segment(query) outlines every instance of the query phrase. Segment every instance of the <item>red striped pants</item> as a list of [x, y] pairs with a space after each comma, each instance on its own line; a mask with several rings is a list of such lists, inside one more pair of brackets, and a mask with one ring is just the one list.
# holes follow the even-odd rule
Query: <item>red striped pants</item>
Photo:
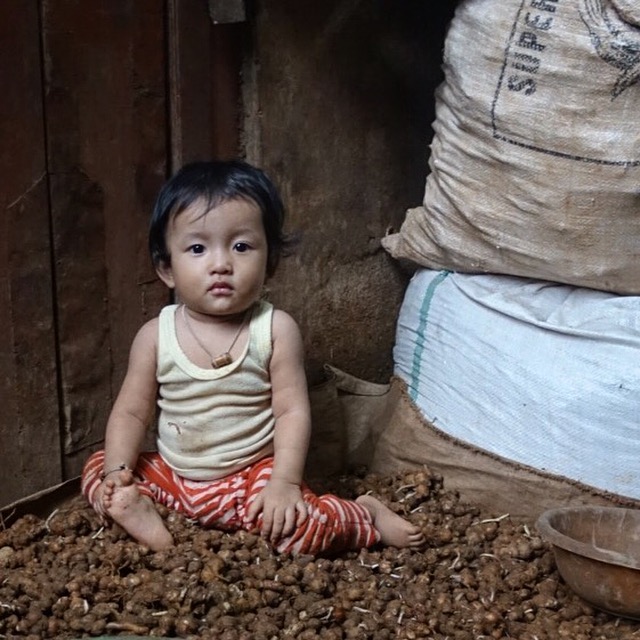
[[[244, 515], [252, 502], [268, 481], [272, 473], [273, 457], [268, 457], [238, 472], [213, 481], [194, 481], [183, 478], [174, 472], [155, 451], [140, 454], [134, 473], [135, 481], [141, 494], [149, 496], [152, 500], [196, 520], [203, 526], [231, 531], [240, 529], [253, 530], [261, 525], [262, 515], [257, 522], [244, 523]], [[317, 496], [303, 482], [302, 493], [308, 512], [308, 518], [288, 536], [281, 538], [274, 546], [278, 552], [315, 555], [371, 546], [379, 541], [379, 535], [373, 525], [371, 516], [367, 510], [356, 502], [328, 494]], [[85, 465], [82, 476], [82, 492], [91, 505], [103, 471], [104, 451], [93, 453]]]

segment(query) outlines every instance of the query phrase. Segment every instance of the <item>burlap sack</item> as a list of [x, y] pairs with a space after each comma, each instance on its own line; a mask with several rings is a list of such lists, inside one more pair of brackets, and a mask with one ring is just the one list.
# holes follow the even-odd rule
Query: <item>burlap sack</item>
[[443, 476], [445, 489], [457, 491], [464, 500], [481, 507], [497, 516], [507, 514], [515, 521], [532, 522], [546, 509], [562, 506], [575, 506], [584, 504], [640, 508], [640, 502], [612, 494], [513, 462], [464, 443], [443, 433], [425, 419], [407, 394], [405, 383], [394, 377], [388, 397], [388, 420], [378, 440], [370, 469], [379, 474], [390, 474], [409, 469], [420, 468], [424, 465]]
[[387, 396], [390, 388], [390, 384], [381, 384], [363, 380], [327, 364], [326, 369], [334, 382], [346, 429], [346, 461], [349, 468], [370, 465], [376, 443], [384, 423], [387, 406]]
[[475, 275], [419, 269], [410, 280], [399, 314], [393, 355], [395, 374], [407, 383], [410, 396], [426, 419], [450, 436], [522, 464], [608, 491], [640, 500], [640, 441], [638, 437], [640, 397], [640, 296], [628, 296], [536, 280], [500, 275]]
[[359, 378], [330, 365], [325, 365], [326, 381], [310, 388], [310, 398], [312, 417], [312, 432], [305, 473], [309, 480], [339, 475], [355, 467], [370, 465], [375, 443], [383, 425], [386, 424], [387, 396], [390, 385], [370, 382]]
[[383, 238], [383, 245], [395, 258], [406, 259], [428, 268], [517, 275], [627, 294], [640, 294], [640, 9], [637, 0], [462, 0], [447, 34], [444, 58], [445, 81], [438, 90], [429, 173], [422, 205], [408, 211], [400, 232]]
[[309, 449], [305, 469], [305, 478], [311, 481], [318, 478], [330, 477], [342, 474], [346, 470], [347, 432], [342, 410], [339, 400], [335, 379], [332, 377], [322, 383], [311, 387], [309, 391], [311, 411], [312, 428]]

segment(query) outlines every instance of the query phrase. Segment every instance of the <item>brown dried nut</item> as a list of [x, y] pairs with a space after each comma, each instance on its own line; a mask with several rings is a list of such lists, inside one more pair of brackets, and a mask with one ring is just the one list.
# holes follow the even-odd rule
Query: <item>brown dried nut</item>
[[112, 602], [108, 603], [103, 603], [93, 604], [90, 609], [92, 614], [97, 618], [108, 618], [115, 615], [118, 609], [118, 605]]
[[13, 557], [15, 553], [14, 549], [8, 546], [4, 546], [0, 548], [0, 567], [5, 567], [9, 566], [10, 562]]
[[17, 586], [20, 591], [25, 594], [31, 599], [39, 599], [42, 591], [42, 585], [32, 578], [26, 576], [22, 576], [17, 579]]
[[188, 560], [188, 563], [186, 569], [187, 574], [192, 575], [196, 574], [201, 570], [203, 566], [203, 560], [199, 557], [193, 557]]
[[[423, 470], [381, 478], [371, 475], [344, 479], [344, 491], [353, 496], [370, 491], [384, 499], [395, 512], [406, 513], [409, 492], [420, 508], [408, 517], [435, 536], [430, 548], [420, 551], [384, 547], [356, 552], [345, 552], [334, 558], [296, 558], [275, 554], [263, 540], [245, 532], [232, 534], [203, 529], [177, 516], [170, 520], [177, 544], [168, 553], [152, 553], [114, 526], [96, 535], [95, 517], [80, 503], [74, 530], [55, 534], [32, 517], [12, 530], [0, 531], [0, 545], [11, 548], [7, 576], [0, 583], [0, 634], [30, 639], [104, 634], [117, 628], [127, 635], [133, 624], [153, 637], [185, 634], [205, 640], [267, 640], [293, 630], [299, 637], [329, 640], [370, 637], [375, 640], [432, 637], [466, 640], [471, 637], [550, 640], [631, 637], [637, 630], [633, 623], [597, 614], [574, 595], [559, 578], [550, 548], [527, 528], [506, 518], [490, 518], [484, 523], [477, 509], [460, 501], [457, 494], [444, 490], [443, 481]], [[418, 498], [419, 473], [428, 475], [429, 496]], [[13, 546], [20, 537], [32, 539], [27, 548]], [[94, 528], [87, 535], [82, 534], [82, 518]], [[177, 621], [186, 617], [188, 624], [178, 632]], [[60, 516], [56, 513], [48, 521], [56, 528]]]
[[161, 567], [163, 571], [167, 573], [175, 571], [182, 571], [186, 573], [186, 569], [188, 564], [188, 560], [184, 554], [176, 553], [174, 550], [174, 552], [165, 556], [164, 561]]
[[480, 522], [470, 524], [465, 533], [467, 540], [467, 544], [474, 545], [480, 544], [484, 542], [494, 540], [498, 531], [498, 523], [494, 521], [478, 521]]
[[385, 575], [389, 575], [393, 573], [395, 568], [395, 562], [390, 560], [385, 559], [381, 559], [378, 565], [377, 569], [380, 573]]
[[429, 539], [434, 546], [442, 546], [451, 542], [453, 538], [453, 533], [450, 528], [450, 524], [446, 524], [441, 527], [427, 533]]
[[225, 560], [218, 555], [216, 555], [206, 560], [201, 570], [200, 577], [205, 583], [214, 581], [220, 578], [225, 568]]
[[224, 580], [232, 584], [235, 584], [241, 582], [243, 577], [243, 571], [244, 567], [234, 565], [230, 565], [227, 569], [225, 573]]
[[559, 603], [557, 599], [549, 594], [543, 593], [539, 593], [532, 597], [531, 601], [537, 609], [556, 609], [559, 607]]
[[325, 619], [329, 619], [333, 612], [334, 607], [332, 598], [327, 598], [322, 600], [317, 601], [311, 604], [307, 610], [308, 616], [312, 618]]
[[534, 583], [538, 575], [538, 570], [536, 566], [532, 564], [522, 564], [518, 565], [514, 565], [504, 578], [504, 582], [512, 589], [517, 589], [528, 585]]
[[281, 583], [286, 586], [296, 585], [301, 581], [303, 573], [303, 569], [295, 564], [292, 563], [281, 568], [278, 572], [278, 578]]
[[254, 639], [263, 638], [267, 639], [274, 638], [278, 638], [280, 633], [280, 627], [271, 620], [267, 619], [259, 619], [253, 626]]
[[305, 568], [303, 574], [301, 582], [308, 591], [314, 592], [320, 594], [328, 593], [331, 582], [329, 575], [327, 572], [320, 569], [312, 563]]
[[353, 602], [358, 601], [363, 599], [365, 595], [365, 590], [361, 584], [354, 584], [348, 583], [344, 589], [340, 590], [340, 594], [345, 600]]
[[459, 572], [458, 577], [459, 582], [466, 587], [470, 589], [476, 589], [478, 584], [474, 571], [468, 568], [464, 568]]
[[481, 630], [484, 633], [490, 633], [495, 630], [503, 628], [503, 618], [501, 612], [496, 609], [491, 609], [482, 613], [479, 621]]
[[83, 616], [71, 618], [68, 622], [70, 629], [80, 632], [88, 632], [94, 628], [99, 629], [103, 632], [106, 628], [106, 622], [99, 622], [93, 614], [90, 613]]
[[460, 599], [460, 596], [464, 597], [465, 600], [470, 603], [474, 603], [479, 600], [479, 596], [478, 592], [472, 589], [466, 589], [462, 591], [461, 590], [457, 590], [454, 597], [456, 599]]
[[319, 595], [312, 592], [303, 593], [295, 598], [292, 604], [292, 609], [299, 614], [300, 612], [305, 611], [311, 608], [314, 603], [321, 599]]
[[235, 552], [235, 561], [247, 564], [251, 562], [252, 558], [252, 553], [250, 549], [244, 548], [238, 548]]
[[106, 624], [106, 632], [126, 632], [131, 634], [144, 636], [148, 634], [149, 630], [147, 627], [135, 623], [133, 622], [124, 621], [120, 622], [110, 622]]
[[545, 594], [551, 596], [555, 596], [557, 592], [558, 588], [558, 580], [555, 578], [548, 577], [550, 578], [544, 578], [538, 582], [537, 587], [537, 591], [542, 594]]
[[[87, 512], [76, 510], [63, 510], [65, 511], [60, 511], [58, 515], [64, 520], [65, 529], [64, 531], [67, 536], [70, 532], [74, 532], [79, 535], [85, 535], [89, 533], [93, 530], [92, 518], [87, 516]], [[49, 522], [49, 528], [51, 526]]]
[[89, 611], [89, 605], [88, 601], [84, 598], [73, 596], [70, 599], [68, 608], [65, 612], [65, 618], [68, 622], [72, 618], [86, 615]]
[[46, 626], [46, 621], [43, 616], [43, 612], [37, 609], [32, 607], [26, 613], [22, 615], [20, 619], [15, 626], [16, 630], [20, 633], [27, 633], [36, 634], [42, 631]]
[[278, 579], [276, 580], [264, 580], [259, 583], [262, 589], [274, 591], [278, 593], [283, 593], [286, 588], [284, 584]]
[[439, 612], [446, 613], [450, 613], [454, 608], [452, 600], [450, 594], [440, 593], [435, 596], [434, 603], [435, 609]]
[[185, 593], [181, 587], [175, 587], [177, 588], [166, 589], [163, 591], [163, 595], [162, 600], [165, 605], [178, 605], [183, 601]]
[[170, 589], [175, 588], [180, 588], [185, 585], [188, 579], [189, 574], [185, 570], [181, 568], [177, 568], [172, 570], [164, 576], [164, 581], [165, 587]]
[[47, 621], [46, 632], [46, 637], [52, 638], [56, 638], [61, 636], [64, 631], [68, 628], [65, 622], [59, 619], [50, 617]]
[[175, 620], [174, 626], [176, 634], [180, 637], [186, 637], [196, 632], [198, 628], [198, 624], [196, 620], [191, 616], [181, 616]]
[[281, 592], [265, 588], [261, 593], [261, 599], [264, 605], [264, 606], [271, 607], [277, 606], [282, 600], [283, 597]]

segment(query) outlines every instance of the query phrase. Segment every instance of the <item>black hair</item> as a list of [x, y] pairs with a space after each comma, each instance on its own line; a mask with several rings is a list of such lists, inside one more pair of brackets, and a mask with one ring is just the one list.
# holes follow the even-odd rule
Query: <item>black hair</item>
[[225, 202], [236, 199], [244, 199], [253, 202], [260, 209], [268, 246], [267, 265], [267, 275], [271, 276], [275, 272], [281, 256], [285, 254], [292, 241], [283, 232], [284, 217], [285, 213], [283, 204], [276, 187], [264, 171], [241, 160], [229, 161], [205, 161], [195, 162], [185, 165], [172, 177], [163, 186], [157, 198], [152, 215], [149, 232], [149, 248], [154, 266], [169, 265], [171, 260], [166, 243], [166, 231], [169, 221], [197, 201], [202, 200], [206, 203], [208, 210]]

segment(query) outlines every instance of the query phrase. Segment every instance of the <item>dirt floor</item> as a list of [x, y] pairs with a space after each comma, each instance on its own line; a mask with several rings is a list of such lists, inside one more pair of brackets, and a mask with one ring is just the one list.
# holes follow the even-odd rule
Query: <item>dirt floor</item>
[[94, 514], [79, 497], [42, 519], [27, 515], [0, 531], [0, 638], [74, 638], [109, 635], [197, 638], [206, 640], [335, 639], [343, 638], [469, 640], [516, 638], [523, 640], [569, 640], [640, 639], [640, 622], [621, 619], [595, 610], [572, 593], [557, 574], [552, 553], [532, 526], [515, 525], [506, 514], [486, 514], [446, 490], [441, 479], [426, 470], [389, 477], [351, 476], [319, 488], [351, 497], [370, 491], [423, 527], [430, 544], [421, 552], [382, 548], [352, 552], [329, 558], [276, 556], [257, 536], [207, 531], [175, 514], [164, 514], [178, 545], [169, 552], [153, 552], [131, 541], [116, 527], [102, 530]]

